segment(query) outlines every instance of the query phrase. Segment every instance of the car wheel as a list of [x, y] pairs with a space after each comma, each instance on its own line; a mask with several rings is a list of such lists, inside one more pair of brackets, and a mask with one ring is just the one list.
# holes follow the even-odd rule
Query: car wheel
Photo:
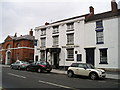
[[69, 76], [67, 77], [73, 77], [74, 74], [73, 71], [68, 71], [67, 75]]
[[20, 70], [21, 69], [19, 65], [18, 70]]
[[94, 80], [98, 78], [98, 75], [95, 73], [91, 73], [90, 75], [90, 79]]
[[26, 71], [29, 71], [30, 70], [28, 66], [26, 69]]
[[50, 73], [51, 70], [46, 71], [49, 73]]
[[11, 68], [12, 69], [13, 69], [12, 65]]
[[42, 69], [40, 68], [39, 67], [37, 71], [38, 73], [42, 72]]

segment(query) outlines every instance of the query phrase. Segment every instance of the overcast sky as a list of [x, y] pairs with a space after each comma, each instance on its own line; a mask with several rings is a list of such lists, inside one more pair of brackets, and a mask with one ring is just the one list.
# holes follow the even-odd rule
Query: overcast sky
[[[112, 10], [111, 9], [111, 0], [0, 0], [0, 42], [1, 44], [8, 35], [14, 36], [15, 32], [17, 32], [17, 36], [28, 34], [30, 29], [33, 28], [33, 29], [38, 26], [42, 25], [46, 22], [50, 22], [49, 23], [60, 20], [76, 16], [78, 16], [89, 13], [89, 6], [93, 6], [95, 10], [95, 14], [104, 12]], [[116, 2], [120, 4], [120, 2], [120, 0], [116, 0]], [[119, 9], [120, 7], [120, 5], [119, 4]]]

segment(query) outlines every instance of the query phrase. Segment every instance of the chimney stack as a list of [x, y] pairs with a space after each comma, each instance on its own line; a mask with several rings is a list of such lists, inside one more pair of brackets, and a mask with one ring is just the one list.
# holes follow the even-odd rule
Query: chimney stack
[[33, 33], [32, 28], [29, 32], [29, 35], [33, 36]]
[[112, 12], [115, 12], [119, 9], [118, 8], [117, 4], [115, 0], [111, 0], [111, 6]]
[[94, 15], [94, 9], [91, 5], [89, 8], [89, 12], [91, 12], [89, 14], [85, 16], [85, 20], [87, 21], [88, 19]]
[[17, 33], [15, 33], [14, 37], [17, 37]]
[[48, 21], [47, 23], [46, 21], [45, 25], [49, 25]]
[[89, 8], [89, 10], [90, 14], [94, 15], [94, 9], [91, 5]]

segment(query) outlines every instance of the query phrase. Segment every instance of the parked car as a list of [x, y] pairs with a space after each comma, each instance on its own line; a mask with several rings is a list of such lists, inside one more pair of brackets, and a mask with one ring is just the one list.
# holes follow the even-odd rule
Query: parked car
[[95, 68], [92, 64], [82, 63], [72, 63], [72, 65], [68, 68], [67, 73], [68, 77], [73, 77], [73, 75], [76, 75], [87, 76], [93, 80], [100, 78], [105, 78], [106, 76], [106, 74], [104, 70]]
[[46, 71], [49, 72], [52, 70], [52, 66], [47, 62], [43, 61], [36, 61], [38, 62], [34, 62], [27, 66], [26, 69], [27, 71], [31, 71], [44, 72]]
[[18, 70], [22, 69], [26, 69], [26, 67], [30, 64], [28, 62], [22, 61], [17, 60], [15, 63], [11, 64], [11, 69], [20, 69]]

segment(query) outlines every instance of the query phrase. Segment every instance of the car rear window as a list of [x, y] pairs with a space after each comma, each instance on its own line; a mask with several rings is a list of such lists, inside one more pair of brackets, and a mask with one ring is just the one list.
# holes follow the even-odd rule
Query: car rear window
[[78, 64], [76, 63], [74, 63], [70, 66], [73, 67], [78, 67]]

